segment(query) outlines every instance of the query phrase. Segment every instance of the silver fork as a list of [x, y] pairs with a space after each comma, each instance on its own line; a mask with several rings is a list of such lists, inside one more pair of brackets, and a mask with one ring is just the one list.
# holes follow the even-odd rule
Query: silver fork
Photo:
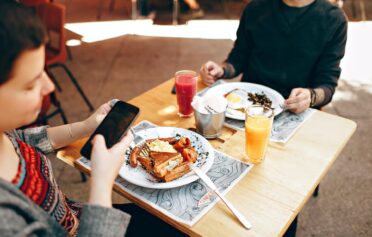
[[145, 141], [144, 143], [141, 147], [141, 151], [140, 154], [147, 157], [147, 155], [148, 157], [150, 153], [150, 149], [147, 143]]
[[206, 105], [204, 108], [211, 114], [219, 113], [216, 111], [216, 110], [209, 105]]
[[144, 156], [149, 156], [150, 150], [149, 146], [148, 145], [144, 139], [139, 135], [138, 136], [132, 128], [130, 128], [131, 133], [133, 134], [134, 138], [133, 140], [136, 146], [137, 146], [142, 149], [141, 150], [140, 154]]
[[286, 111], [288, 108], [283, 104], [279, 104], [279, 107], [284, 111]]
[[136, 145], [139, 144], [145, 140], [141, 137], [142, 136], [137, 135], [133, 129], [134, 128], [130, 128], [130, 130], [134, 138], [133, 140]]

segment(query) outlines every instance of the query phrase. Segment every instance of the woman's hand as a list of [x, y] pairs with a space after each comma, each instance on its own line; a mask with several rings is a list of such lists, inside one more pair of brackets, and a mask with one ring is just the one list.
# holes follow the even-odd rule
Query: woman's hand
[[91, 173], [90, 192], [89, 203], [94, 204], [110, 207], [112, 205], [111, 200], [112, 190], [114, 182], [122, 165], [124, 161], [124, 157], [125, 153], [133, 139], [133, 135], [129, 131], [127, 135], [122, 138], [121, 141], [116, 144], [111, 148], [107, 149], [105, 141], [103, 135], [96, 135], [92, 142], [93, 144], [92, 152], [91, 157]]
[[286, 108], [292, 112], [296, 113], [300, 113], [304, 111], [308, 108], [310, 107], [311, 99], [311, 93], [309, 89], [303, 88], [294, 88], [291, 92], [291, 93], [287, 100], [285, 100], [284, 104]]
[[94, 132], [94, 131], [103, 120], [109, 112], [110, 111], [112, 106], [111, 105], [112, 101], [110, 99], [110, 101], [102, 105], [89, 117], [85, 120], [83, 122], [87, 132], [90, 134]]
[[222, 77], [224, 73], [224, 71], [222, 67], [216, 63], [212, 61], [208, 61], [201, 67], [200, 72], [203, 83], [209, 86]]

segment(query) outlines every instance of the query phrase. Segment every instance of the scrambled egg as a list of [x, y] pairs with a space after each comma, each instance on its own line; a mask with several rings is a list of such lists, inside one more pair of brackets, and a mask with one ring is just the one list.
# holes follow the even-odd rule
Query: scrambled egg
[[173, 146], [168, 143], [169, 142], [163, 141], [157, 139], [153, 141], [149, 144], [149, 147], [151, 151], [160, 152], [177, 152], [173, 147]]

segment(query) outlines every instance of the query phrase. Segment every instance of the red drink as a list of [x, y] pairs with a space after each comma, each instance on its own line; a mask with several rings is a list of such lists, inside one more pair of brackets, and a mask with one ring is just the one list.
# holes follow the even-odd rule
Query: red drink
[[178, 104], [179, 108], [179, 113], [181, 117], [188, 117], [192, 116], [193, 112], [193, 110], [191, 104], [192, 100], [196, 93], [197, 87], [197, 83], [198, 75], [196, 72], [187, 70], [182, 70], [184, 71], [180, 71], [176, 72], [175, 76], [175, 80], [177, 99]]

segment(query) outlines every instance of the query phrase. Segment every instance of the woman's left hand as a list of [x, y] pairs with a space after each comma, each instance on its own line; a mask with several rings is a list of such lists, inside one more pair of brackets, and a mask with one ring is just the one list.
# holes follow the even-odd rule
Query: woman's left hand
[[310, 107], [311, 99], [311, 93], [309, 89], [305, 88], [294, 88], [291, 92], [291, 93], [287, 100], [285, 100], [284, 105], [286, 108], [292, 112], [296, 113], [300, 113], [304, 111], [308, 108]]
[[87, 131], [91, 131], [88, 133], [93, 133], [93, 132], [103, 120], [109, 112], [110, 111], [112, 107], [111, 106], [112, 102], [111, 100], [106, 103], [101, 105], [93, 114], [84, 121]]

